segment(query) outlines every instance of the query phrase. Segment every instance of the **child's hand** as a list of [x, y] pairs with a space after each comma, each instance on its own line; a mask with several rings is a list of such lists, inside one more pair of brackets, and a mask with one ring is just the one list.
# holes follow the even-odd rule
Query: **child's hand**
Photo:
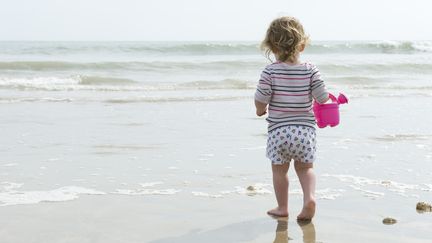
[[255, 99], [256, 115], [258, 116], [262, 116], [266, 114], [267, 112], [267, 104], [260, 102], [256, 100]]
[[267, 113], [266, 110], [267, 109], [259, 110], [257, 108], [256, 112], [257, 116], [261, 117], [262, 116], [266, 114]]

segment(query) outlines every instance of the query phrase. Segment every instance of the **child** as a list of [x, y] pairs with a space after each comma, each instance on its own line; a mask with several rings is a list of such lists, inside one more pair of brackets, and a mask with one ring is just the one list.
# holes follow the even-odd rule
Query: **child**
[[329, 95], [321, 78], [319, 70], [313, 64], [300, 62], [299, 55], [305, 48], [309, 38], [304, 32], [302, 25], [298, 20], [292, 17], [281, 17], [273, 21], [268, 28], [262, 47], [269, 59], [272, 52], [278, 61], [269, 65], [263, 70], [255, 95], [256, 115], [261, 116], [267, 113], [268, 104], [268, 123], [267, 157], [272, 161], [273, 183], [278, 206], [266, 213], [273, 216], [282, 217], [288, 217], [288, 180], [287, 173], [291, 160], [294, 160], [294, 166], [303, 191], [303, 209], [297, 217], [298, 220], [311, 220], [315, 213], [315, 175], [313, 171], [313, 163], [315, 159], [316, 144], [315, 119], [312, 110], [312, 98], [321, 103], [326, 103]]

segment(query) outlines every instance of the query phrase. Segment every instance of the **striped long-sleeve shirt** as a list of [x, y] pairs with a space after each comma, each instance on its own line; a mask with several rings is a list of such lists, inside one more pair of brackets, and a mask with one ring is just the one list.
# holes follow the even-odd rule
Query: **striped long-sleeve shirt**
[[312, 105], [313, 99], [320, 103], [325, 102], [329, 96], [318, 69], [315, 65], [309, 63], [305, 63], [297, 65], [292, 65], [281, 62], [277, 62], [267, 66], [262, 73], [255, 94], [255, 100], [268, 105], [268, 131], [287, 125], [302, 125], [315, 128], [316, 124], [314, 114], [312, 110]]

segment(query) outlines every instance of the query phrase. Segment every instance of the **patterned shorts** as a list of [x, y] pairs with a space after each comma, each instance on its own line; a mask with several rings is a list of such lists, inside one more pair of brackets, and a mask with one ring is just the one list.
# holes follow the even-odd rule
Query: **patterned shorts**
[[268, 136], [267, 147], [266, 154], [267, 152], [267, 157], [271, 160], [272, 164], [278, 164], [289, 163], [293, 159], [296, 161], [307, 163], [313, 163], [315, 158], [316, 146], [316, 136], [315, 129], [310, 127], [298, 125], [288, 125], [273, 130], [269, 132]]

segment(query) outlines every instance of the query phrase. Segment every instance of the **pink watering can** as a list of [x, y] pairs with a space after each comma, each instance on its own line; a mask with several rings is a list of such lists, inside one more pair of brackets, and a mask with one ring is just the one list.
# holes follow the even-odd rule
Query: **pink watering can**
[[314, 102], [313, 107], [313, 111], [315, 115], [316, 121], [319, 128], [323, 128], [329, 125], [333, 127], [339, 124], [339, 104], [343, 104], [348, 103], [348, 99], [344, 94], [340, 93], [337, 99], [333, 94], [329, 94], [329, 98], [330, 98], [332, 102], [330, 103], [320, 104], [315, 101]]

